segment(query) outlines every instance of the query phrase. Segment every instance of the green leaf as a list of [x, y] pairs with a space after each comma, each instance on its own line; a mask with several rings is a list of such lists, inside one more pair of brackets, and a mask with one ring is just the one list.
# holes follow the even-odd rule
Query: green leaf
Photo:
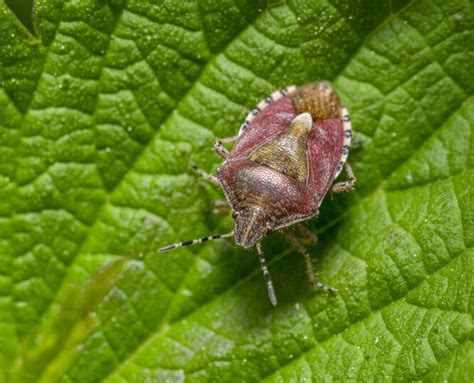
[[[4, 3], [0, 1], [0, 381], [122, 382], [127, 381], [441, 381], [470, 382], [474, 380], [473, 306], [472, 293], [474, 269], [474, 73], [474, 18], [471, 5], [468, 0], [372, 1], [289, 0], [285, 1], [213, 0], [184, 1], [92, 0], [79, 1], [37, 0], [34, 21], [36, 38], [23, 28]], [[213, 215], [211, 201], [222, 195], [196, 178], [186, 167], [190, 159], [211, 173], [220, 162], [210, 149], [215, 138], [234, 135], [247, 112], [262, 98], [283, 86], [331, 79], [351, 113], [354, 128], [364, 147], [349, 158], [359, 182], [354, 192], [325, 199], [319, 219], [307, 224], [321, 239], [311, 250], [321, 280], [340, 291], [332, 298], [311, 289], [306, 280], [303, 259], [276, 233], [263, 242], [279, 301], [277, 308], [271, 307], [255, 253], [241, 251], [229, 239], [157, 255], [156, 249], [174, 241], [230, 230], [232, 219]]]

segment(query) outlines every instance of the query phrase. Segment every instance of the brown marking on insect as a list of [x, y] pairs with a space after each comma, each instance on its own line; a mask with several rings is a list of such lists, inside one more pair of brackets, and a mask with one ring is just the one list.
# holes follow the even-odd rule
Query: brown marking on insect
[[326, 81], [321, 81], [323, 82], [313, 83], [299, 87], [292, 93], [289, 96], [293, 103], [297, 114], [306, 112], [310, 113], [315, 121], [319, 120], [341, 118], [341, 105], [337, 94], [331, 84]]

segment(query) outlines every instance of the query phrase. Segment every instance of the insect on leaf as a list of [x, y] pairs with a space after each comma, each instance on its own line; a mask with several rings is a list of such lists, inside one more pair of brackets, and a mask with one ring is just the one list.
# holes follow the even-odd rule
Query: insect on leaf
[[[210, 1], [74, 1], [42, 0], [35, 3], [34, 36], [25, 30], [4, 2], [0, 2], [0, 380], [117, 382], [162, 381], [443, 381], [470, 382], [474, 380], [473, 310], [471, 294], [474, 274], [474, 134], [473, 13], [468, 0], [331, 1], [321, 0], [261, 1], [238, 0]], [[348, 156], [358, 180], [355, 192], [325, 197], [319, 217], [306, 226], [319, 236], [319, 243], [309, 248], [321, 280], [340, 291], [334, 298], [313, 290], [306, 281], [304, 259], [276, 233], [262, 243], [279, 301], [275, 308], [269, 303], [256, 252], [237, 248], [230, 238], [159, 254], [156, 250], [169, 243], [232, 230], [232, 217], [213, 214], [212, 201], [224, 196], [197, 178], [187, 167], [190, 160], [212, 174], [221, 162], [211, 149], [215, 139], [235, 135], [248, 112], [262, 99], [281, 87], [331, 80], [350, 113], [355, 138], [363, 141], [362, 148]], [[32, 334], [47, 341], [59, 309], [74, 286], [87, 286], [92, 277], [123, 257], [129, 260], [112, 278], [95, 279], [102, 298], [88, 306], [93, 321], [81, 334], [65, 330], [52, 344], [72, 345], [67, 354], [23, 354]]]

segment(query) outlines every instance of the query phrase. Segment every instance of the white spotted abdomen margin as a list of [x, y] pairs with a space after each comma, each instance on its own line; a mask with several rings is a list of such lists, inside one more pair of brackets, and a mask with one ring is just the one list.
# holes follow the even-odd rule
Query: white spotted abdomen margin
[[273, 93], [269, 96], [260, 101], [253, 110], [249, 113], [241, 126], [239, 130], [238, 136], [240, 136], [243, 132], [250, 124], [253, 119], [264, 109], [270, 105], [270, 104], [279, 99], [286, 96], [290, 93], [294, 91], [297, 87], [292, 85], [279, 90]]
[[352, 126], [349, 114], [347, 108], [342, 108], [341, 112], [342, 112], [344, 138], [343, 142], [343, 146], [340, 159], [338, 163], [334, 177], [336, 179], [342, 170], [344, 165], [347, 160], [349, 153], [351, 143], [352, 139]]

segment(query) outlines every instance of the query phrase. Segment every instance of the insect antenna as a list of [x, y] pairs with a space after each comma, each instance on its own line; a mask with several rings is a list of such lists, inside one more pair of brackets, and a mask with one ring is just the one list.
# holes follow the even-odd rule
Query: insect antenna
[[171, 250], [179, 247], [184, 246], [192, 245], [208, 241], [222, 238], [226, 238], [233, 237], [234, 235], [234, 231], [231, 231], [231, 232], [223, 234], [204, 237], [198, 239], [188, 240], [180, 242], [163, 247], [158, 250], [159, 252], [163, 252]]
[[260, 242], [259, 241], [256, 245], [257, 251], [260, 259], [262, 272], [265, 280], [267, 284], [268, 294], [271, 302], [274, 307], [277, 303], [277, 300], [272, 281], [271, 277], [267, 268], [266, 262], [263, 251], [262, 250]]

